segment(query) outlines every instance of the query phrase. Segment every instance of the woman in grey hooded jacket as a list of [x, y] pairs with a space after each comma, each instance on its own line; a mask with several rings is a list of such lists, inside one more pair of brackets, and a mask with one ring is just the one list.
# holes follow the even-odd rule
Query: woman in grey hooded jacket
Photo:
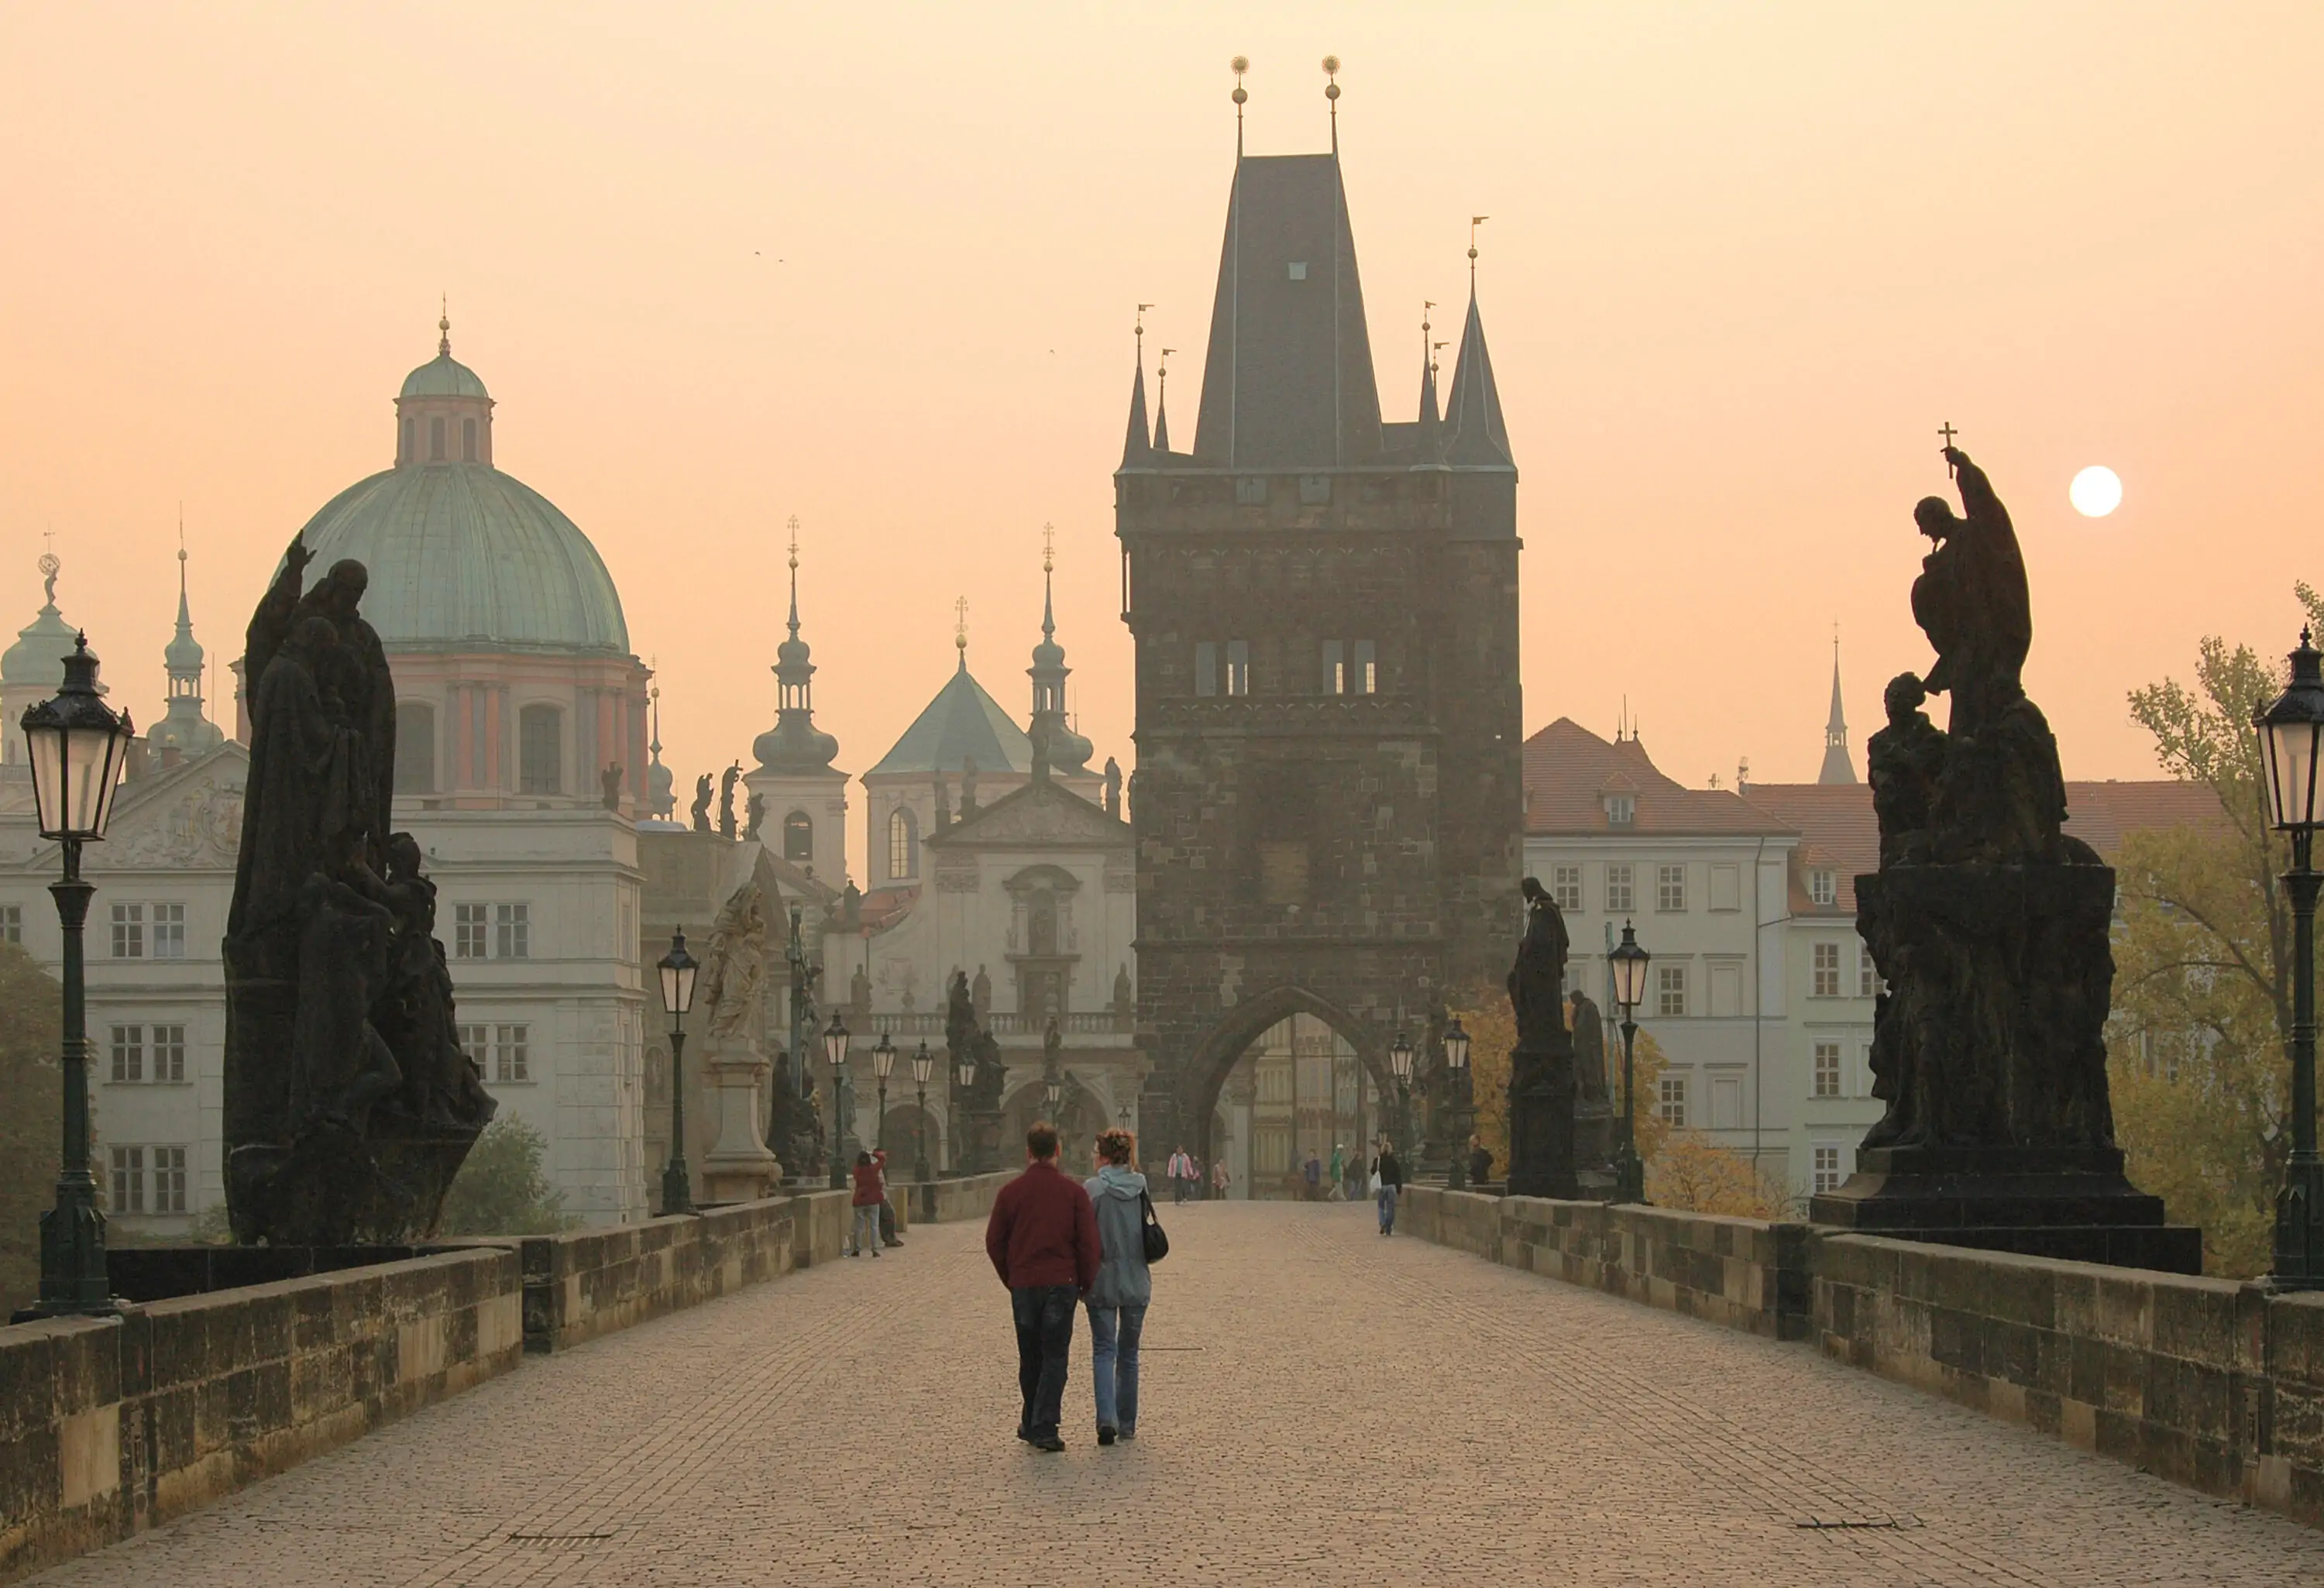
[[1150, 1271], [1144, 1254], [1143, 1215], [1148, 1186], [1135, 1164], [1135, 1137], [1126, 1129], [1107, 1129], [1097, 1137], [1095, 1158], [1098, 1173], [1084, 1183], [1096, 1210], [1102, 1256], [1097, 1281], [1085, 1297], [1091, 1333], [1098, 1444], [1104, 1445], [1136, 1437], [1139, 1343], [1151, 1291]]

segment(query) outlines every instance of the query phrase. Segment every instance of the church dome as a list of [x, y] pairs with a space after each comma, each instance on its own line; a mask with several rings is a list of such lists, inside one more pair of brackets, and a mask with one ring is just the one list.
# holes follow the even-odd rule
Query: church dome
[[0, 684], [21, 687], [40, 686], [52, 692], [62, 681], [62, 660], [76, 650], [78, 631], [62, 617], [53, 597], [59, 567], [53, 554], [43, 554], [39, 565], [45, 580], [45, 602], [31, 623], [20, 630], [17, 641], [0, 655]]
[[360, 560], [370, 575], [361, 611], [390, 651], [475, 651], [504, 650], [628, 655], [632, 649], [618, 593], [593, 544], [563, 512], [538, 492], [493, 465], [490, 399], [481, 379], [450, 355], [447, 325], [438, 357], [407, 375], [397, 405], [400, 440], [394, 466], [348, 486], [314, 515], [302, 532], [318, 573], [343, 558]]

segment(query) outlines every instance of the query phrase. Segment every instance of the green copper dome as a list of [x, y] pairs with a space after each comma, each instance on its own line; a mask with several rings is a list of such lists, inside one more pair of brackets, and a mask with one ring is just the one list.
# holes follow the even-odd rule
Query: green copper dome
[[314, 577], [342, 558], [359, 559], [370, 573], [362, 612], [389, 650], [576, 650], [628, 655], [631, 648], [619, 596], [610, 575], [586, 536], [555, 504], [514, 477], [484, 463], [409, 464], [371, 476], [344, 490], [309, 522], [302, 535], [316, 561]]
[[483, 382], [471, 369], [451, 357], [448, 351], [408, 374], [399, 394], [401, 398], [428, 397], [454, 397], [488, 399], [489, 394]]

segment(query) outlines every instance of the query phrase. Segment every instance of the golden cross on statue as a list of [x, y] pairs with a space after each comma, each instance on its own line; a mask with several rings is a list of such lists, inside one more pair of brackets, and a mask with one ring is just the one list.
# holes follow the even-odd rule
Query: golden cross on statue
[[[1945, 451], [1950, 452], [1955, 437], [1960, 433], [1948, 420], [1939, 429]], [[1948, 457], [1948, 477], [1952, 477], [1955, 472], [1952, 462]]]

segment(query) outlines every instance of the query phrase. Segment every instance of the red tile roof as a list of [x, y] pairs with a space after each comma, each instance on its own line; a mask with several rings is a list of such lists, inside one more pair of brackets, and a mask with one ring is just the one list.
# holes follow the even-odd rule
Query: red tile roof
[[[1628, 833], [1665, 836], [1742, 835], [1788, 836], [1794, 829], [1727, 790], [1688, 789], [1659, 771], [1637, 740], [1609, 743], [1563, 716], [1528, 738], [1523, 748], [1526, 833], [1533, 836]], [[1612, 791], [1634, 797], [1633, 822], [1618, 827], [1609, 820], [1603, 796]]]

